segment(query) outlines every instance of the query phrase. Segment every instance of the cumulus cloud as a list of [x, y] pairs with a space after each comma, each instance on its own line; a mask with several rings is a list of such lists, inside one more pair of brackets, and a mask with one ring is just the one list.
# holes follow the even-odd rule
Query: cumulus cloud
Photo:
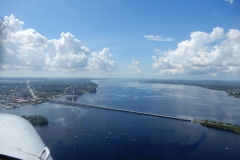
[[190, 34], [190, 40], [185, 40], [178, 44], [178, 48], [175, 50], [164, 52], [158, 56], [152, 56], [154, 62], [151, 66], [155, 69], [158, 69], [160, 75], [182, 75], [180, 74], [189, 75], [198, 75], [221, 76], [240, 76], [240, 31], [236, 29], [230, 29], [225, 35], [223, 28], [217, 27], [210, 33], [208, 33], [197, 31]]
[[127, 67], [128, 72], [131, 73], [141, 73], [140, 64], [140, 62], [135, 60], [132, 60], [132, 64]]
[[164, 39], [157, 35], [144, 35], [144, 38], [148, 39], [146, 40], [155, 41], [174, 41], [174, 38], [166, 38]]
[[234, 0], [225, 0], [225, 1], [230, 3], [231, 4], [235, 3], [234, 2]]
[[98, 52], [94, 52], [93, 51], [91, 59], [90, 57], [89, 59], [87, 69], [92, 70], [103, 70], [109, 72], [116, 69], [115, 67], [115, 63], [112, 59], [112, 56], [114, 55], [107, 53], [109, 52], [109, 48], [104, 48], [103, 50], [97, 53]]
[[61, 33], [60, 39], [48, 39], [37, 32], [33, 29], [29, 29], [23, 30], [21, 26], [25, 23], [17, 19], [16, 19], [14, 15], [10, 16], [5, 16], [3, 21], [0, 19], [0, 35], [1, 33], [0, 42], [0, 68], [7, 70], [14, 69], [18, 69], [25, 70], [23, 69], [57, 71], [61, 70], [68, 71], [93, 70], [97, 70], [107, 72], [113, 71], [116, 68], [115, 65], [112, 54], [109, 54], [109, 48], [103, 48], [103, 50], [99, 52], [95, 52], [91, 53], [87, 47], [81, 45], [81, 41], [75, 38], [75, 36], [68, 32], [66, 33]]

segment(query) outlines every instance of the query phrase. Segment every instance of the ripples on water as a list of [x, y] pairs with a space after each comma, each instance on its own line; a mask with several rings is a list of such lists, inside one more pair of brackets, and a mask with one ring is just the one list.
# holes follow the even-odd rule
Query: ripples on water
[[[20, 115], [40, 114], [45, 116], [54, 124], [46, 127], [36, 128], [41, 137], [49, 148], [54, 159], [148, 159], [240, 159], [240, 136], [233, 133], [209, 129], [193, 123], [147, 116], [96, 109], [81, 108], [56, 104], [45, 103], [37, 106], [27, 106], [12, 110], [1, 109], [0, 112], [10, 113]], [[98, 87], [99, 91], [95, 94], [86, 94], [77, 100], [81, 102], [117, 108], [176, 116], [194, 119], [209, 119], [240, 124], [240, 100], [233, 97], [228, 97], [225, 92], [209, 90], [202, 88], [190, 86], [155, 84], [144, 84], [131, 80], [111, 80], [105, 81], [97, 80]]]

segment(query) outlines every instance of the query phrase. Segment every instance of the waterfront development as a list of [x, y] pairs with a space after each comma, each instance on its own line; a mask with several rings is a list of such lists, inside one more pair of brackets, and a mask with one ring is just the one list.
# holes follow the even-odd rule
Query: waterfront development
[[43, 103], [48, 101], [56, 97], [59, 97], [64, 95], [77, 96], [88, 93], [92, 93], [96, 92], [97, 84], [93, 83], [88, 79], [78, 79], [56, 78], [52, 78], [48, 79], [42, 78], [0, 78], [0, 106], [10, 109], [13, 108], [17, 108], [22, 105], [34, 105]]
[[[177, 117], [184, 119], [191, 120], [197, 119], [229, 123], [240, 125], [239, 109], [240, 99], [229, 96], [223, 91], [212, 90], [193, 86], [144, 83], [140, 83], [136, 80], [116, 79], [108, 79], [106, 80], [93, 80], [92, 82], [98, 85], [97, 92], [82, 95], [75, 101], [66, 101], [66, 95], [41, 104], [22, 106], [16, 109], [9, 109], [1, 108], [0, 112], [15, 114], [20, 116], [25, 115], [41, 115], [47, 118], [50, 123], [46, 126], [35, 128], [45, 143], [50, 149], [54, 159], [95, 159], [157, 159], [161, 158], [166, 159], [209, 159], [210, 156], [214, 159], [238, 159], [240, 156], [239, 151], [240, 135], [233, 133], [204, 127], [197, 123], [193, 123], [186, 121], [171, 119], [167, 117]], [[153, 115], [165, 115], [166, 117], [159, 117]], [[50, 103], [54, 101], [58, 103]]]

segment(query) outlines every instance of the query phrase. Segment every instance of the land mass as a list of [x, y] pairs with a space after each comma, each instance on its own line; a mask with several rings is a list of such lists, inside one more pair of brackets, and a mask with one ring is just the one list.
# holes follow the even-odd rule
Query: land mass
[[229, 96], [233, 96], [239, 98], [240, 98], [240, 82], [236, 81], [220, 81], [202, 80], [204, 81], [196, 80], [147, 80], [143, 81], [140, 81], [140, 83], [154, 83], [169, 84], [184, 85], [188, 85], [202, 87], [209, 89], [216, 90], [221, 90], [226, 92]]
[[34, 105], [43, 103], [50, 100], [58, 97], [64, 95], [64, 90], [69, 87], [73, 86], [78, 89], [78, 93], [84, 94], [89, 93], [94, 93], [97, 91], [96, 89], [98, 85], [97, 84], [90, 81], [90, 79], [80, 79], [74, 78], [70, 79], [64, 78], [1, 78], [0, 81], [0, 107], [12, 108], [16, 108], [20, 106], [29, 105]]
[[[93, 93], [97, 91], [96, 89], [98, 85], [92, 82], [88, 79], [35, 79], [18, 78], [6, 79], [8, 78], [2, 78], [0, 81], [0, 98], [1, 104], [10, 105], [15, 104], [20, 105], [36, 104], [45, 102], [60, 96], [64, 95], [64, 90], [69, 89], [73, 86], [79, 90], [81, 94], [88, 93]], [[188, 85], [202, 87], [210, 89], [226, 91], [229, 96], [234, 96], [240, 99], [240, 82], [213, 81], [201, 81], [179, 80], [147, 80], [143, 81], [140, 81], [140, 83], [156, 83], [167, 84]], [[198, 123], [203, 126], [216, 129], [234, 132], [235, 133], [240, 134], [240, 125], [212, 121], [204, 120], [195, 120], [192, 122]], [[23, 115], [22, 117], [26, 119], [34, 125], [44, 125], [48, 124], [47, 118], [39, 115], [29, 116]], [[6, 103], [6, 100], [11, 102]]]
[[212, 128], [220, 130], [228, 131], [233, 132], [239, 134], [240, 134], [240, 125], [233, 124], [229, 123], [225, 123], [213, 121], [203, 120], [195, 120], [192, 122], [198, 123], [203, 126], [210, 128]]
[[28, 121], [33, 125], [44, 126], [42, 125], [47, 125], [49, 123], [47, 118], [43, 116], [39, 115], [28, 115], [30, 116], [23, 115], [22, 117]]

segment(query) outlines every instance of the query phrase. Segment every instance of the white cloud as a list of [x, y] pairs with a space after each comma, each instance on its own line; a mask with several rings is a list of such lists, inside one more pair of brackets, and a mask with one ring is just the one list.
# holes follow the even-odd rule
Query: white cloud
[[231, 4], [235, 3], [234, 2], [234, 0], [224, 0], [230, 3]]
[[92, 70], [99, 70], [108, 72], [112, 71], [116, 69], [115, 67], [115, 63], [112, 59], [112, 54], [107, 53], [109, 52], [109, 48], [104, 48], [103, 50], [97, 53], [98, 52], [93, 52], [91, 58], [89, 58], [88, 65], [87, 69]]
[[90, 50], [86, 47], [81, 45], [81, 41], [77, 39], [69, 32], [65, 33], [61, 33], [60, 39], [53, 39], [49, 40], [37, 32], [33, 29], [29, 29], [23, 30], [22, 28], [23, 22], [15, 18], [14, 15], [8, 16], [10, 17], [5, 16], [4, 21], [0, 20], [0, 35], [1, 33], [0, 42], [0, 68], [6, 70], [14, 69], [18, 69], [25, 70], [23, 69], [36, 70], [60, 71], [62, 70], [69, 71], [92, 70], [97, 70], [101, 71], [108, 72], [112, 71], [116, 69], [114, 59], [113, 61], [112, 55], [108, 53], [109, 49], [104, 47], [103, 50], [98, 53], [96, 52], [90, 53]]
[[152, 57], [154, 61], [152, 65], [153, 69], [158, 69], [160, 75], [178, 75], [182, 74], [187, 75], [198, 75], [221, 76], [240, 76], [240, 31], [235, 29], [230, 29], [225, 35], [223, 29], [219, 27], [215, 27], [211, 33], [208, 33], [197, 31], [190, 34], [190, 40], [185, 40], [178, 44], [178, 48], [175, 50], [164, 52], [159, 57], [153, 56]]
[[160, 56], [161, 55], [165, 52], [162, 51], [157, 49], [154, 49], [154, 50], [157, 54], [158, 55]]
[[135, 60], [132, 60], [132, 64], [127, 67], [128, 72], [131, 73], [141, 73], [140, 64], [140, 62]]
[[144, 38], [148, 39], [146, 40], [155, 41], [174, 41], [174, 38], [168, 38], [164, 39], [157, 35], [144, 35]]

